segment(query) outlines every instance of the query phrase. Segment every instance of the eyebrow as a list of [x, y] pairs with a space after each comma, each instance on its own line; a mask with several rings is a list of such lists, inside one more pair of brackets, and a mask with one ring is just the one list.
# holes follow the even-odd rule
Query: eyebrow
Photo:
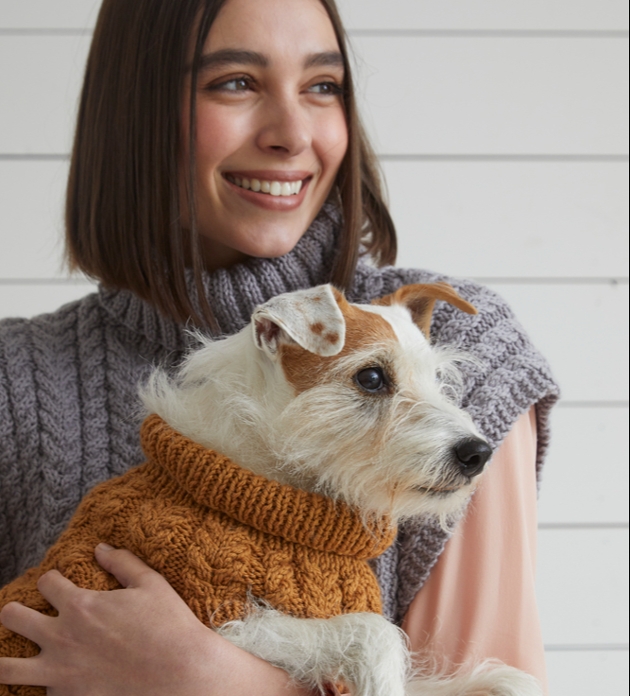
[[[251, 65], [264, 68], [269, 67], [269, 61], [267, 57], [260, 53], [253, 51], [237, 49], [223, 49], [214, 52], [205, 54], [201, 56], [199, 64], [199, 71], [203, 70], [230, 65]], [[344, 67], [344, 63], [343, 56], [338, 51], [329, 51], [309, 54], [304, 61], [304, 68], [321, 67]]]
[[304, 68], [319, 67], [338, 67], [345, 68], [343, 56], [339, 51], [330, 51], [326, 52], [314, 53], [309, 55], [304, 62]]
[[252, 51], [235, 49], [223, 49], [218, 51], [202, 55], [199, 64], [199, 70], [236, 64], [245, 65], [252, 65], [260, 67], [268, 67], [268, 60], [263, 54]]

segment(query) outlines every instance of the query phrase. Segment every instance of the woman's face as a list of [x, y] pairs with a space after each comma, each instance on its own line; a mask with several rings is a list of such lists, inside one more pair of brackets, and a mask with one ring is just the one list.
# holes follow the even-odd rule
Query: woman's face
[[[344, 75], [343, 63], [331, 22], [319, 0], [228, 0], [213, 23], [203, 50], [202, 65], [197, 86], [196, 205], [201, 246], [207, 268], [226, 267], [246, 257], [276, 257], [289, 252], [307, 229], [328, 196], [347, 147], [348, 136], [341, 92]], [[187, 130], [189, 93], [185, 94], [183, 121]], [[184, 200], [182, 210], [188, 210]]]

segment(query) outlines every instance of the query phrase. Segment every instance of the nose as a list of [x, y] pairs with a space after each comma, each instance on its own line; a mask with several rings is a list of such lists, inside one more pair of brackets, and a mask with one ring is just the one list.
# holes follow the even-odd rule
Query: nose
[[470, 438], [460, 442], [454, 449], [457, 464], [462, 474], [468, 477], [473, 477], [481, 472], [492, 454], [492, 450], [486, 441], [478, 438]]
[[288, 156], [294, 156], [299, 154], [309, 147], [312, 137], [307, 115], [303, 113], [299, 103], [292, 99], [286, 97], [282, 99], [277, 99], [269, 105], [264, 121], [258, 133], [258, 146], [265, 151]]

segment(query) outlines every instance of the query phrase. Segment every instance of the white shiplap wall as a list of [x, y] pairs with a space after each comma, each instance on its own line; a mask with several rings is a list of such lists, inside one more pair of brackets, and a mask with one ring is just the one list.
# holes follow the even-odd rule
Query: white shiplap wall
[[[617, 696], [628, 692], [628, 289], [628, 4], [616, 0], [338, 0], [353, 40], [366, 120], [379, 152], [388, 183], [393, 213], [400, 232], [400, 263], [483, 280], [503, 294], [549, 359], [563, 387], [563, 400], [554, 416], [555, 433], [540, 500], [539, 596], [552, 696]], [[90, 290], [85, 281], [65, 277], [60, 261], [61, 203], [77, 93], [98, 2], [89, 0], [0, 0], [0, 316], [29, 315], [50, 310]]]

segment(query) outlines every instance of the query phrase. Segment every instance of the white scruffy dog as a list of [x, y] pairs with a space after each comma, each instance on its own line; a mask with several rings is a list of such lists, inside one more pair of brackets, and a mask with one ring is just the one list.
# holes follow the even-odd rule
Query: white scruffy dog
[[[445, 522], [462, 509], [492, 451], [468, 417], [456, 404], [457, 373], [452, 352], [431, 347], [428, 336], [432, 310], [436, 300], [444, 300], [471, 314], [476, 311], [449, 286], [441, 284], [407, 286], [371, 305], [352, 305], [330, 285], [278, 296], [254, 310], [251, 324], [233, 337], [217, 341], [202, 339], [203, 347], [190, 355], [175, 380], [159, 370], [152, 376], [142, 396], [146, 407], [190, 439], [224, 454], [247, 469], [276, 481], [346, 501], [367, 517], [389, 515], [394, 522], [416, 514], [434, 514]], [[346, 614], [328, 619], [298, 619], [259, 605], [246, 620], [225, 624], [219, 631], [240, 647], [286, 670], [294, 678], [323, 691], [330, 682], [348, 683], [354, 696], [540, 696], [540, 688], [532, 677], [504, 665], [484, 665], [471, 674], [448, 677], [412, 675], [411, 662], [403, 634], [379, 614]]]

